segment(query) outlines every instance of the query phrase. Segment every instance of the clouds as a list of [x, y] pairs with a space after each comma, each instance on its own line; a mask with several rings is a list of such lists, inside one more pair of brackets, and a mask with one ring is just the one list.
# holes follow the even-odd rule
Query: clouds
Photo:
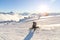
[[5, 14], [0, 14], [0, 20], [5, 20], [5, 21], [9, 20], [9, 21], [11, 20], [16, 21], [20, 21], [18, 20], [23, 18], [23, 16], [17, 14], [11, 15], [7, 14], [3, 15]]

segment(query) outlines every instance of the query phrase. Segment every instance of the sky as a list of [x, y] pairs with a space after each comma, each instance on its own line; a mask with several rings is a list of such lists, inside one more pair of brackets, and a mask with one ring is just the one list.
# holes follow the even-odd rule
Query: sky
[[60, 0], [0, 0], [0, 12], [11, 12], [9, 11], [18, 12], [34, 12], [32, 13], [37, 12], [35, 13], [43, 12], [56, 13], [60, 13]]

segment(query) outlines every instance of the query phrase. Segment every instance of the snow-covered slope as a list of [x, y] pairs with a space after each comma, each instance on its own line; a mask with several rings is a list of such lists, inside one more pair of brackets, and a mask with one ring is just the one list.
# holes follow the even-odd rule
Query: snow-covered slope
[[[37, 20], [30, 21], [21, 23], [12, 23], [1, 25], [0, 26], [0, 40], [60, 40], [60, 16], [54, 16], [52, 17], [44, 17]], [[39, 28], [34, 32], [35, 31], [31, 30], [28, 29], [32, 27], [32, 23], [33, 21], [37, 22], [37, 26], [40, 26], [40, 28]]]

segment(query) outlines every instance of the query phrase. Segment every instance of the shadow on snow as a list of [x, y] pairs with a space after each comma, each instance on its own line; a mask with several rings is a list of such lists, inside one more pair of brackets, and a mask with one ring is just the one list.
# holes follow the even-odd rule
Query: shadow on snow
[[27, 36], [26, 36], [24, 40], [29, 40], [33, 37], [34, 31], [35, 30], [30, 30]]

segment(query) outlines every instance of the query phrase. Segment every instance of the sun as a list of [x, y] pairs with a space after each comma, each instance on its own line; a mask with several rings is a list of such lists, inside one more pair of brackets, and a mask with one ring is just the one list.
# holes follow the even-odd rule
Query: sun
[[42, 13], [50, 11], [49, 10], [49, 6], [44, 4], [43, 6], [43, 4], [39, 6], [39, 11]]

